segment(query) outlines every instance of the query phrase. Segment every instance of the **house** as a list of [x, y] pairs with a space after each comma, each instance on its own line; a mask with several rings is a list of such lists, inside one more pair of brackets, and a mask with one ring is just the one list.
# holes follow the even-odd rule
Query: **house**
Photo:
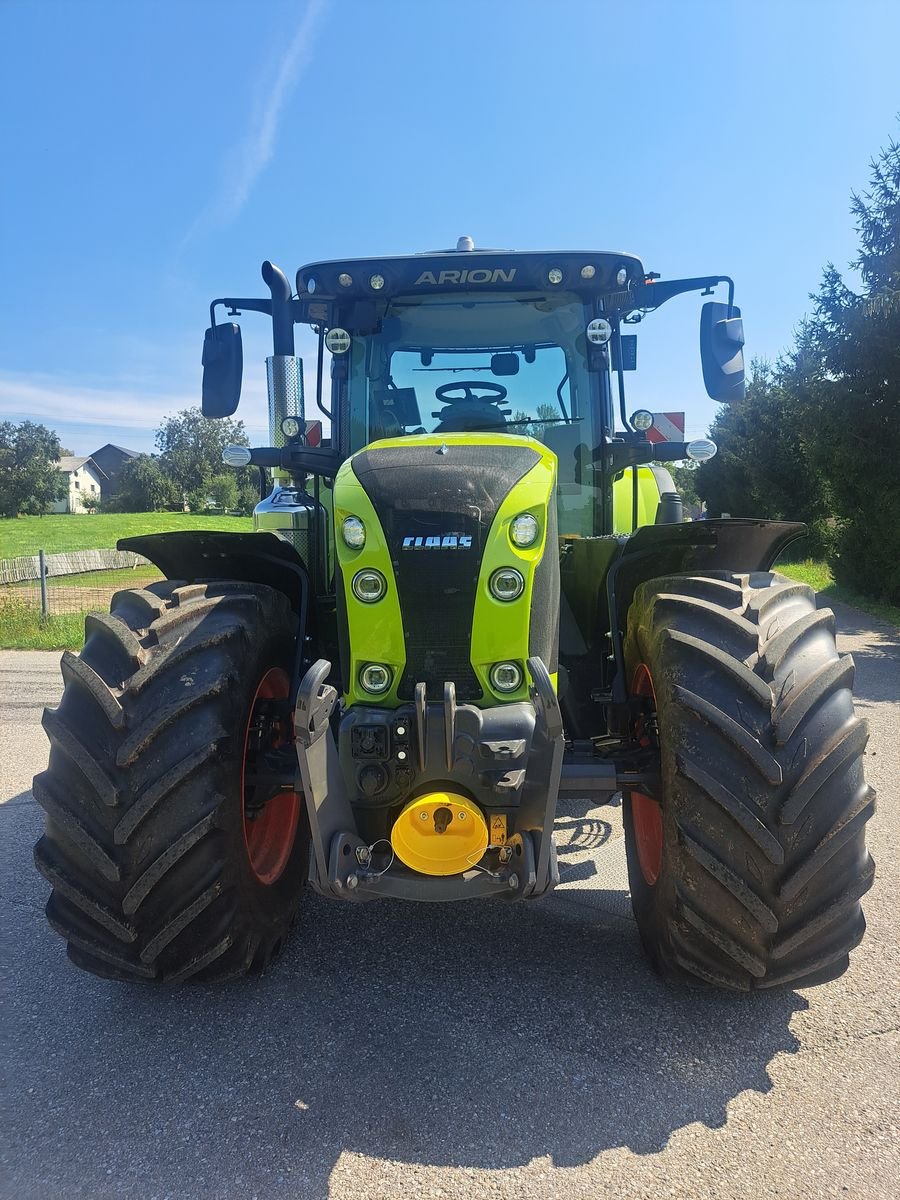
[[118, 493], [118, 476], [125, 463], [139, 456], [138, 452], [113, 444], [108, 443], [92, 453], [89, 457], [105, 475], [102, 497], [103, 501]]
[[90, 456], [63, 456], [58, 461], [57, 468], [68, 477], [68, 492], [62, 499], [51, 504], [48, 511], [56, 513], [83, 513], [95, 506], [100, 501], [104, 487], [108, 485], [108, 478]]

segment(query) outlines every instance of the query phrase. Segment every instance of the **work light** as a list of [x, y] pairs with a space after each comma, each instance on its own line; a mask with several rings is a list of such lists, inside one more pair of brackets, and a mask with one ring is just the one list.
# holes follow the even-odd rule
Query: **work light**
[[356, 597], [364, 603], [375, 603], [383, 597], [387, 589], [387, 585], [384, 577], [380, 572], [370, 569], [365, 569], [357, 573], [353, 578], [351, 587]]
[[345, 272], [343, 272], [338, 275], [338, 282], [341, 287], [350, 287], [353, 281], [351, 275]]
[[642, 432], [650, 429], [654, 422], [654, 418], [653, 413], [647, 410], [637, 410], [631, 415], [630, 422], [633, 428]]
[[302, 421], [296, 416], [285, 416], [281, 422], [281, 433], [288, 439], [293, 439], [299, 436], [302, 431]]
[[379, 290], [383, 289], [385, 282], [384, 277], [379, 274], [373, 274], [369, 280], [370, 287], [374, 290]]
[[344, 328], [334, 327], [326, 334], [325, 341], [326, 346], [333, 355], [338, 355], [346, 353], [350, 349], [351, 343], [351, 338], [348, 332]]
[[522, 593], [524, 589], [524, 579], [521, 573], [513, 568], [501, 568], [493, 573], [490, 578], [490, 590], [495, 598], [502, 601], [511, 601], [517, 599]]
[[548, 280], [551, 284], [556, 285], [560, 284], [563, 279], [563, 273], [561, 269], [557, 267], [549, 268], [548, 275]]

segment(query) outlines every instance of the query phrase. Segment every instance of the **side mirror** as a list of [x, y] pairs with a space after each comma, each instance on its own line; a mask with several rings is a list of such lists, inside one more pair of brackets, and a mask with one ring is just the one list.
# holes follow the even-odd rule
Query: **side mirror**
[[744, 338], [740, 308], [719, 302], [708, 302], [702, 306], [700, 325], [700, 347], [704, 384], [710, 397], [721, 402], [729, 403], [745, 398], [745, 376], [743, 352]]
[[211, 418], [221, 418], [231, 416], [237, 409], [240, 396], [243, 365], [241, 327], [234, 323], [224, 323], [207, 328], [205, 335], [202, 358], [203, 371], [202, 382], [202, 411], [204, 416]]

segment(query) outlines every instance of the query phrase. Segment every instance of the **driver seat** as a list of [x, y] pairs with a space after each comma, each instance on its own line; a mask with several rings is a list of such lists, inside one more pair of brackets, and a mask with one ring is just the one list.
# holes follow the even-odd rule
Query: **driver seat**
[[496, 404], [463, 399], [449, 404], [439, 412], [432, 413], [432, 417], [440, 417], [440, 422], [435, 428], [434, 433], [449, 433], [502, 430], [506, 428], [506, 417]]

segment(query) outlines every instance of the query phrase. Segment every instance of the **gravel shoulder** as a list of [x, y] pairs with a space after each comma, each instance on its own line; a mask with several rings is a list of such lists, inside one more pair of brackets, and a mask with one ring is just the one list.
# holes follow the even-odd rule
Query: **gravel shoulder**
[[42, 915], [47, 889], [30, 862], [42, 817], [30, 794], [30, 777], [47, 762], [40, 710], [61, 692], [57, 653], [0, 651], [0, 877], [6, 1080], [1, 1097], [0, 1196], [21, 1200], [242, 1199], [291, 1200], [415, 1197], [603, 1198], [684, 1197], [888, 1200], [900, 1196], [900, 939], [897, 781], [900, 776], [900, 633], [867, 615], [837, 603], [841, 649], [855, 655], [858, 707], [871, 723], [866, 772], [880, 799], [869, 837], [879, 874], [865, 905], [870, 929], [846, 976], [819, 989], [744, 996], [673, 990], [653, 977], [641, 956], [627, 901], [619, 810], [566, 804], [557, 824], [564, 882], [553, 898], [530, 905], [342, 905], [310, 897], [283, 960], [264, 977], [221, 988], [154, 991], [106, 983], [75, 971]]

